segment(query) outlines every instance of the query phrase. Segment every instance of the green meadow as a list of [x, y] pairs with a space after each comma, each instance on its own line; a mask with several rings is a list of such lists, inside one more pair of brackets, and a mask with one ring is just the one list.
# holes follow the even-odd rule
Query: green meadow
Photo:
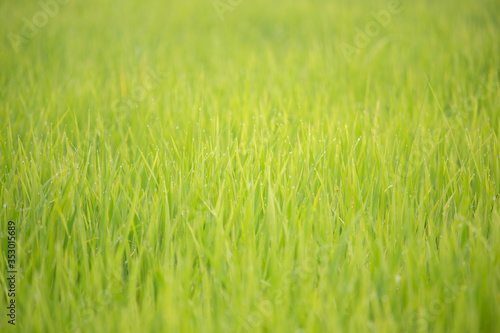
[[186, 1], [0, 0], [0, 332], [500, 332], [500, 2], [496, 0], [307, 1], [221, 0]]

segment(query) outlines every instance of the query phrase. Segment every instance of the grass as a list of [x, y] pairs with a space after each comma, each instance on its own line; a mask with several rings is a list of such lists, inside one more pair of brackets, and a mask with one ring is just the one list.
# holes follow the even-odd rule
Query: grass
[[[42, 9], [37, 2], [20, 0], [0, 2], [0, 35], [5, 37], [0, 56], [0, 129], [1, 237], [0, 285], [1, 331], [40, 332], [169, 332], [184, 331], [217, 332], [251, 331], [264, 332], [492, 332], [500, 330], [500, 143], [500, 29], [498, 1], [402, 1], [400, 11], [364, 45], [346, 58], [340, 43], [355, 45], [357, 30], [373, 20], [372, 12], [389, 8], [386, 1], [241, 1], [220, 16], [211, 1], [68, 1], [29, 38], [22, 35], [23, 25]], [[17, 233], [16, 327], [7, 323], [7, 223], [15, 220]], [[16, 50], [8, 37], [10, 31], [23, 38]]]

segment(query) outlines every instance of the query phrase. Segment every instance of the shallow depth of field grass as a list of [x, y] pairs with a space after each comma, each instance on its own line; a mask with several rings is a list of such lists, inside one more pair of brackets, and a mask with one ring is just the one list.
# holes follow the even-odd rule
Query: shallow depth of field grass
[[[372, 12], [388, 9], [388, 1], [235, 1], [221, 18], [211, 1], [124, 1], [70, 0], [14, 50], [8, 33], [22, 34], [24, 22], [42, 9], [37, 1], [19, 0], [0, 2], [0, 134], [1, 331], [38, 332], [414, 332], [492, 332], [500, 330], [500, 83], [500, 3], [496, 0], [464, 1], [401, 1], [400, 12], [368, 40], [367, 44], [346, 57], [341, 44], [355, 45], [356, 33], [373, 19]], [[17, 224], [17, 327], [7, 324], [6, 236], [9, 219]]]

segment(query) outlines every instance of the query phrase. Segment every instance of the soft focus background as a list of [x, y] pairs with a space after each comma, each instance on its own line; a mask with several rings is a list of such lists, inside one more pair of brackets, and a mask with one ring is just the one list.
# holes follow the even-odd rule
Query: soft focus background
[[[0, 165], [1, 309], [0, 330], [27, 332], [235, 332], [478, 332], [499, 332], [500, 298], [500, 85], [500, 3], [496, 0], [464, 1], [310, 1], [300, 0], [142, 1], [52, 0], [1, 0], [0, 7]], [[14, 330], [7, 322], [6, 235], [8, 219], [16, 221], [18, 236], [17, 324]]]

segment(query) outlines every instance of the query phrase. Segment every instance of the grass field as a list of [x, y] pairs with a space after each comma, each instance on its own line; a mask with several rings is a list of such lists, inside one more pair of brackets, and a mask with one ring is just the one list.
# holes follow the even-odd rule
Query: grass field
[[[499, 0], [387, 1], [224, 0], [186, 1], [2, 0], [0, 4], [0, 173], [1, 195], [0, 332], [500, 332], [500, 300], [500, 4]], [[15, 229], [15, 263], [8, 262], [9, 231]], [[6, 307], [15, 299], [15, 327]], [[15, 268], [15, 295], [11, 295], [12, 279], [8, 281], [10, 268]]]

